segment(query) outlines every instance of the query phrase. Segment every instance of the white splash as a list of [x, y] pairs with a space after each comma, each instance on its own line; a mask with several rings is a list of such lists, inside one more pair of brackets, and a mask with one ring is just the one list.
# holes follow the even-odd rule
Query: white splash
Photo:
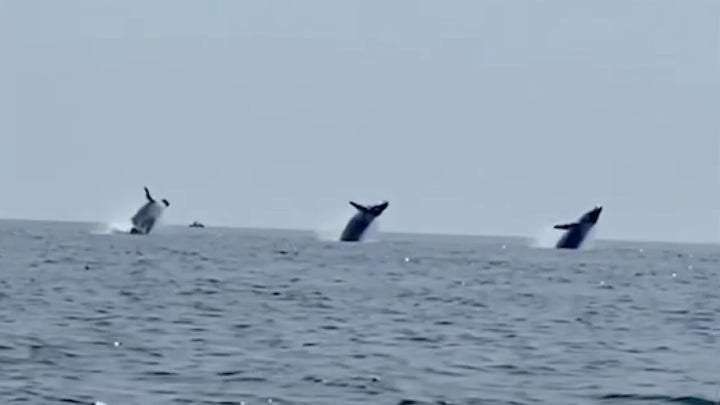
[[[99, 235], [122, 234], [128, 234], [132, 228], [131, 218], [138, 210], [141, 205], [139, 204], [132, 206], [130, 204], [126, 204], [127, 206], [121, 209], [115, 210], [113, 215], [109, 215], [109, 220], [106, 222], [98, 224], [97, 227], [90, 231], [91, 234]], [[155, 230], [163, 224], [163, 212], [166, 208], [158, 205], [157, 209], [160, 209], [159, 217], [154, 228]]]
[[583, 243], [581, 244], [579, 249], [584, 250], [593, 250], [595, 247], [595, 236], [597, 232], [598, 225], [596, 225], [592, 228], [591, 228], [586, 237]]
[[355, 213], [348, 213], [347, 210], [341, 213], [339, 212], [330, 217], [319, 225], [314, 231], [315, 234], [318, 239], [324, 241], [338, 241], [344, 228], [351, 217]]
[[376, 218], [373, 222], [370, 223], [362, 237], [361, 242], [378, 242], [380, 239], [379, 235], [380, 233], [380, 218]]
[[126, 222], [119, 221], [115, 221], [106, 223], [97, 224], [97, 227], [91, 231], [92, 234], [99, 235], [106, 235], [120, 233], [129, 233], [132, 226], [129, 220], [124, 221]]
[[548, 225], [536, 231], [535, 235], [530, 241], [530, 247], [546, 249], [555, 248], [558, 241], [562, 234], [553, 228], [553, 225]]

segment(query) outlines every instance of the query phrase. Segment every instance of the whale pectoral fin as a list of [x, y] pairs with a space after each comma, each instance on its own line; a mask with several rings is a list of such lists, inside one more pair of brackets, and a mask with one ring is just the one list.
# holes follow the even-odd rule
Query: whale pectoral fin
[[351, 201], [350, 200], [350, 205], [351, 205], [358, 210], [362, 212], [369, 212], [369, 208], [366, 207]]
[[146, 199], [150, 202], [155, 202], [150, 193], [148, 188], [146, 187], [144, 187], [145, 192], [146, 196]]
[[563, 224], [555, 225], [554, 228], [555, 229], [565, 230], [570, 229], [578, 225], [576, 224], [578, 223], [571, 223], [567, 224]]

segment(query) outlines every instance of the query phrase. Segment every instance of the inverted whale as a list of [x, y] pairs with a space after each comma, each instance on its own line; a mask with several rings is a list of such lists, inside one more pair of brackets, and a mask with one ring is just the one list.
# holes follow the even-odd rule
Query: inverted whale
[[364, 206], [351, 201], [350, 204], [358, 210], [358, 211], [349, 221], [341, 235], [340, 240], [343, 241], [359, 241], [362, 237], [372, 222], [383, 213], [384, 210], [388, 207], [389, 203], [387, 202], [372, 206]]
[[166, 199], [162, 199], [162, 205], [153, 199], [147, 187], [144, 187], [147, 201], [131, 219], [132, 225], [131, 234], [142, 234], [144, 235], [150, 233], [166, 207], [170, 205]]
[[565, 224], [557, 225], [554, 226], [555, 229], [566, 230], [564, 234], [560, 239], [556, 245], [556, 248], [561, 249], [576, 249], [580, 247], [592, 229], [598, 221], [603, 208], [598, 206], [581, 216], [577, 222]]

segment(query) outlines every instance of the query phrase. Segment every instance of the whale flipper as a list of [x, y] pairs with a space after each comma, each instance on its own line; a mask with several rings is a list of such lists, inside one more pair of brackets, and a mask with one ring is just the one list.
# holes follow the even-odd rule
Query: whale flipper
[[145, 193], [146, 194], [146, 198], [149, 202], [154, 203], [155, 201], [152, 197], [148, 188], [146, 187], [144, 187]]
[[572, 228], [578, 226], [578, 223], [570, 223], [568, 224], [562, 224], [556, 225], [555, 224], [554, 229], [567, 230]]
[[352, 201], [348, 202], [355, 208], [359, 211], [364, 213], [368, 213], [370, 210], [368, 207], [361, 205]]

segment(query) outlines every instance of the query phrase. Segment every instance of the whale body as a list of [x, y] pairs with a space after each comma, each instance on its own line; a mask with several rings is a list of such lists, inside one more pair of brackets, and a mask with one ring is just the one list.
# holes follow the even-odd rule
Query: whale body
[[358, 211], [350, 220], [343, 231], [340, 238], [341, 241], [350, 242], [360, 241], [368, 228], [373, 221], [382, 214], [384, 210], [388, 207], [389, 203], [386, 201], [380, 204], [372, 206], [364, 206], [351, 201], [350, 204], [358, 210]]
[[556, 248], [561, 249], [576, 249], [580, 247], [585, 240], [592, 229], [598, 221], [603, 208], [601, 206], [597, 206], [590, 211], [584, 214], [576, 222], [572, 223], [557, 225], [554, 226], [555, 229], [566, 230], [566, 231], [556, 244]]
[[145, 235], [151, 232], [166, 207], [170, 205], [166, 199], [162, 199], [162, 205], [153, 199], [147, 187], [144, 187], [147, 201], [137, 212], [131, 219], [132, 225], [130, 232], [132, 234], [138, 234]]

